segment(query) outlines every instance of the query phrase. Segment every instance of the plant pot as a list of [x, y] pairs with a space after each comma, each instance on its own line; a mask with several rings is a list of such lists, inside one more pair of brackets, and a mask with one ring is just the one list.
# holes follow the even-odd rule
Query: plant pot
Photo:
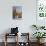
[[37, 39], [37, 43], [40, 43], [40, 39]]
[[46, 39], [40, 39], [40, 43], [44, 43], [44, 40]]
[[43, 43], [45, 39], [39, 39], [36, 41], [40, 44]]

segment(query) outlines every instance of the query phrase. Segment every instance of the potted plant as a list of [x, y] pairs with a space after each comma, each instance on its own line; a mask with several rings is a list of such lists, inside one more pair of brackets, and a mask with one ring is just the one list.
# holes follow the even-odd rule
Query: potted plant
[[43, 36], [46, 36], [45, 34], [46, 34], [45, 32], [36, 32], [33, 34], [37, 39], [38, 43], [42, 43], [39, 41], [43, 38], [46, 38]]
[[37, 30], [41, 29], [45, 29], [45, 26], [41, 26], [33, 25], [31, 26]]
[[41, 26], [40, 29], [45, 29], [45, 26]]
[[38, 26], [33, 24], [32, 27], [36, 29], [37, 31], [39, 29]]

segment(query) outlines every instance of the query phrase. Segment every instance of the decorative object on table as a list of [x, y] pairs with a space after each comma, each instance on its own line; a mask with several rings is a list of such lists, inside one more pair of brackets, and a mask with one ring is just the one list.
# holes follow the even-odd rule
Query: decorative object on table
[[19, 33], [18, 32], [18, 27], [14, 28], [11, 28], [11, 34]]
[[23, 18], [22, 17], [22, 7], [20, 6], [13, 6], [13, 19]]

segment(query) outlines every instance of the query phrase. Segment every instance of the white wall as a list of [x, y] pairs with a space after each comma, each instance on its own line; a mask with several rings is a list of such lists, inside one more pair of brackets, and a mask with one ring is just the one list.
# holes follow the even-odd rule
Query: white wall
[[[19, 31], [22, 32], [30, 32], [31, 36], [32, 35], [32, 31], [30, 27], [32, 24], [36, 24], [36, 0], [0, 0], [0, 34], [4, 33], [5, 31], [6, 33], [6, 29], [8, 33], [9, 30], [8, 29], [12, 27], [14, 27], [18, 26], [19, 27]], [[20, 20], [15, 20], [17, 19], [13, 20], [12, 17], [12, 6], [22, 6], [22, 19]]]

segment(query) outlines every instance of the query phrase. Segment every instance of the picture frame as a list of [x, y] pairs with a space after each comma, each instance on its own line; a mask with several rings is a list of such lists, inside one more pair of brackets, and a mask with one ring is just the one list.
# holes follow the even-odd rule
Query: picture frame
[[22, 18], [22, 7], [20, 6], [13, 6], [13, 19], [18, 19]]

